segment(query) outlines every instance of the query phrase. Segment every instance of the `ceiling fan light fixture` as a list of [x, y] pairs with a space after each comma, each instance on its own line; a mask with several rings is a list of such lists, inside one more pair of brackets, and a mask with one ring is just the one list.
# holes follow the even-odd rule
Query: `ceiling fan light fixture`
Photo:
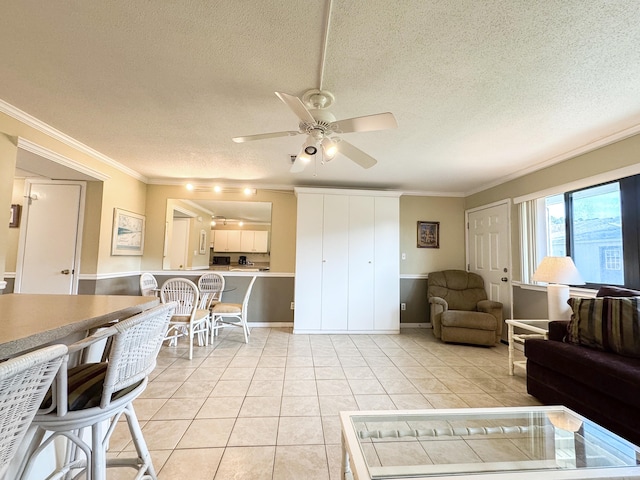
[[318, 150], [318, 145], [319, 143], [313, 135], [308, 135], [306, 140], [302, 148], [302, 152], [309, 157], [306, 161], [310, 161], [310, 157], [316, 154]]
[[321, 143], [323, 151], [323, 154], [326, 160], [332, 160], [338, 152], [338, 143], [329, 137], [325, 137]]

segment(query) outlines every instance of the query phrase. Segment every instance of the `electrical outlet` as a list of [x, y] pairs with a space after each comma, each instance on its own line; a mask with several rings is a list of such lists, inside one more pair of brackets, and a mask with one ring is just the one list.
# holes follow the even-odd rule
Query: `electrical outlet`
[[294, 310], [295, 305], [294, 302], [291, 302], [290, 307], [291, 310]]
[[400, 306], [402, 311], [405, 311], [406, 309], [406, 303], [401, 303]]

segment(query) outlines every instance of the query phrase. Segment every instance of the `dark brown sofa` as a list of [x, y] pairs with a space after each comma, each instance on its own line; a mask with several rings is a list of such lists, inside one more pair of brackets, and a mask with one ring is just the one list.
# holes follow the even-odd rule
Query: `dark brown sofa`
[[555, 321], [550, 323], [549, 340], [533, 339], [525, 341], [525, 355], [527, 359], [527, 391], [543, 403], [550, 405], [564, 405], [634, 443], [640, 446], [640, 359], [566, 342], [568, 321]]

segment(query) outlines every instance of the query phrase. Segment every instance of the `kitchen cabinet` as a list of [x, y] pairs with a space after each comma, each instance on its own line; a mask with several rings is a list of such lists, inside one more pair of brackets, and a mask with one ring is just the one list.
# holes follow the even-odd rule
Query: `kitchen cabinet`
[[214, 240], [213, 249], [214, 252], [228, 252], [251, 253], [268, 253], [268, 231], [236, 230], [213, 230], [213, 236]]
[[305, 188], [297, 188], [297, 211], [294, 333], [354, 332], [391, 333], [399, 331], [399, 195], [391, 192]]
[[241, 252], [254, 253], [268, 253], [268, 231], [255, 231], [247, 230], [245, 231], [241, 231], [240, 244], [241, 242]]
[[214, 230], [214, 252], [241, 252], [241, 231], [237, 230]]

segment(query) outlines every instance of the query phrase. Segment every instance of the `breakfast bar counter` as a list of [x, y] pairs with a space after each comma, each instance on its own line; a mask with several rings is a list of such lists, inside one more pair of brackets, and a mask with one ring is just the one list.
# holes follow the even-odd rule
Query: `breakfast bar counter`
[[64, 339], [68, 336], [81, 333], [113, 320], [126, 318], [153, 307], [159, 303], [159, 299], [155, 297], [111, 295], [60, 295], [38, 294], [2, 294], [0, 298], [0, 360], [6, 359], [21, 353], [55, 342], [65, 343]]

